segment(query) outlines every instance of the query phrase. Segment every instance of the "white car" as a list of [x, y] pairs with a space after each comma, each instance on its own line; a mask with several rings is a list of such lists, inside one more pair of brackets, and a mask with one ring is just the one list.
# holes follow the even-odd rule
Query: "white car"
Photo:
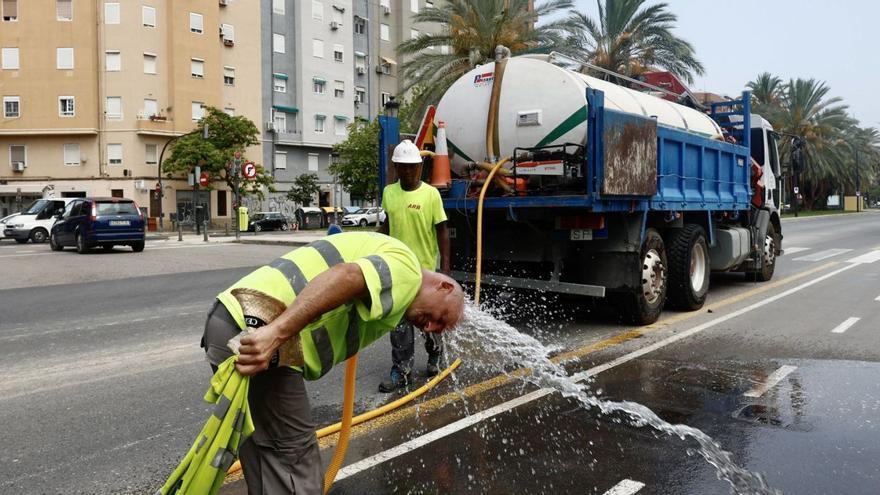
[[19, 213], [15, 213], [13, 214], [5, 217], [1, 219], [0, 220], [0, 239], [3, 239], [5, 236], [4, 232], [3, 232], [7, 223], [8, 222], [14, 218], [19, 215]]
[[354, 213], [345, 215], [340, 222], [344, 226], [356, 226], [365, 227], [369, 224], [377, 225], [381, 222], [385, 222], [386, 214], [382, 208], [375, 207], [363, 208]]

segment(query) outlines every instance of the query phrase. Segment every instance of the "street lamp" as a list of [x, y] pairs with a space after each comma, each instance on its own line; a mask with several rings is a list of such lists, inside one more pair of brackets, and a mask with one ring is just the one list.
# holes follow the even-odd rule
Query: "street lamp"
[[397, 99], [393, 96], [390, 96], [388, 100], [384, 105], [384, 113], [386, 117], [398, 117], [400, 103], [395, 100]]

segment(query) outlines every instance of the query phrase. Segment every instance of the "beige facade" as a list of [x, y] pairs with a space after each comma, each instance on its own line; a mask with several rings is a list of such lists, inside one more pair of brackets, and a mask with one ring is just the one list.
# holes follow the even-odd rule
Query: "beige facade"
[[[17, 196], [52, 195], [60, 196], [121, 194], [148, 208], [149, 216], [156, 216], [160, 208], [156, 192], [159, 153], [170, 138], [192, 131], [202, 106], [213, 106], [262, 123], [260, 74], [260, 11], [242, 0], [222, 5], [216, 0], [169, 0], [119, 1], [71, 0], [72, 20], [67, 0], [41, 1], [18, 0], [16, 15], [0, 17], [0, 58], [0, 86], [0, 98], [5, 98], [0, 119], [0, 211], [13, 209]], [[164, 180], [163, 216], [178, 209], [178, 191], [189, 190], [185, 180]], [[222, 221], [232, 211], [228, 190], [210, 192], [211, 217]], [[258, 161], [261, 153], [258, 145], [247, 153]], [[12, 165], [13, 158], [20, 161], [24, 149], [24, 165]], [[226, 200], [217, 202], [217, 193], [224, 195]]]

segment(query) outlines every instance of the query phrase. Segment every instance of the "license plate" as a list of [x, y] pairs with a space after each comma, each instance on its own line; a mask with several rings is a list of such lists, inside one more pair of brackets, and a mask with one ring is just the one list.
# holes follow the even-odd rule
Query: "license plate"
[[130, 226], [130, 221], [126, 220], [110, 220], [109, 223], [110, 226]]
[[587, 241], [593, 239], [593, 233], [592, 229], [573, 229], [570, 233], [570, 240], [575, 241]]

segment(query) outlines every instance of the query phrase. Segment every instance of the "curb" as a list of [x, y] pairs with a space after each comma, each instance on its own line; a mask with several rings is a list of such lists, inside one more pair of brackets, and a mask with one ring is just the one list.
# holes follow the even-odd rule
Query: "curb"
[[[301, 247], [309, 244], [313, 241], [303, 241], [283, 240], [261, 239], [241, 239], [236, 243], [243, 244], [270, 245], [283, 245]], [[237, 241], [231, 241], [234, 243]]]

